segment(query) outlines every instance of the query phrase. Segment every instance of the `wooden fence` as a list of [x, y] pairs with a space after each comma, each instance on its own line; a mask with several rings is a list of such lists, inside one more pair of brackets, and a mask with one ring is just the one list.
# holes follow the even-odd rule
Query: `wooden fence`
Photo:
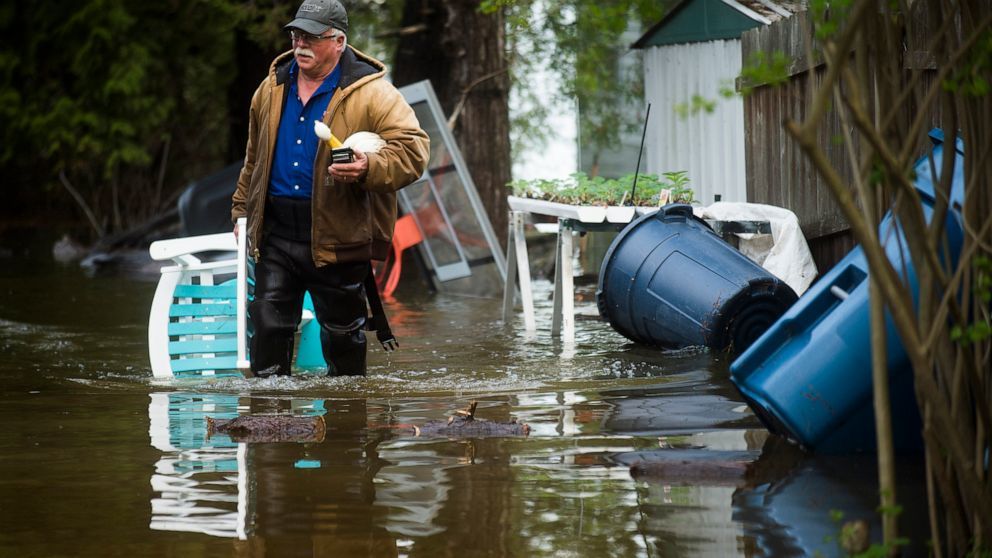
[[[759, 85], [744, 99], [746, 188], [748, 201], [788, 208], [796, 214], [821, 274], [825, 272], [847, 253], [855, 244], [847, 223], [826, 185], [798, 145], [784, 128], [784, 122], [789, 119], [801, 122], [806, 118], [810, 103], [823, 80], [825, 65], [814, 55], [811, 61], [808, 53], [820, 51], [813, 42], [812, 20], [805, 11], [791, 17], [745, 32], [742, 37], [742, 55], [745, 66], [760, 52], [767, 59], [777, 52], [783, 53], [788, 61], [789, 82], [780, 86]], [[844, 145], [836, 139], [853, 134], [853, 130], [845, 130], [836, 112], [829, 112], [819, 132], [819, 144], [825, 149], [829, 159], [845, 179], [852, 180], [853, 174]], [[904, 60], [904, 68], [933, 70], [924, 49], [910, 44]], [[925, 14], [921, 13], [914, 24], [926, 27]], [[923, 80], [927, 85], [933, 77], [925, 75]], [[939, 115], [934, 114], [931, 122], [937, 122]], [[924, 148], [921, 140], [921, 155]]]

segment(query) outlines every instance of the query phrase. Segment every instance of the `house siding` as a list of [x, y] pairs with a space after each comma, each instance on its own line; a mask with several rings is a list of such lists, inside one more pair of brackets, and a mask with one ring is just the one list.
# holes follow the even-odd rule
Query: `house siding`
[[[648, 173], [655, 174], [672, 171], [687, 171], [696, 199], [707, 205], [714, 202], [717, 194], [723, 201], [746, 202], [746, 196], [743, 101], [737, 96], [727, 99], [720, 97], [720, 88], [731, 87], [741, 70], [741, 41], [734, 39], [653, 47], [645, 50], [645, 93], [647, 102], [652, 104], [646, 140], [645, 167]], [[701, 111], [683, 116], [675, 110], [680, 103], [690, 105], [695, 94], [717, 102], [712, 113]]]

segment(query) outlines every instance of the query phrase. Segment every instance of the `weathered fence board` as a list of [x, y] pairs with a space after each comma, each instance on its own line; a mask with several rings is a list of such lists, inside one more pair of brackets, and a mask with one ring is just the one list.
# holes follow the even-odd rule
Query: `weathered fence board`
[[[807, 12], [800, 12], [792, 17], [745, 32], [742, 37], [742, 55], [745, 66], [762, 52], [767, 60], [776, 52], [784, 53], [788, 61], [789, 81], [782, 85], [751, 84], [754, 88], [744, 101], [746, 189], [748, 201], [784, 207], [794, 212], [814, 252], [814, 258], [821, 272], [832, 266], [854, 245], [849, 232], [849, 227], [827, 186], [800, 148], [783, 127], [787, 120], [803, 121], [825, 74], [825, 67], [819, 57], [820, 50], [813, 40], [812, 22]], [[854, 131], [845, 130], [837, 111], [829, 111], [818, 133], [818, 142], [842, 177], [851, 185], [854, 175], [847, 149], [840, 139]], [[932, 83], [932, 62], [923, 45], [912, 44], [904, 62], [907, 80], [911, 71], [923, 71], [922, 84]], [[927, 29], [926, 14], [919, 13], [916, 29]], [[853, 152], [860, 157], [857, 141]], [[920, 154], [926, 148], [921, 137]], [[935, 123], [940, 115], [934, 114], [930, 120]]]

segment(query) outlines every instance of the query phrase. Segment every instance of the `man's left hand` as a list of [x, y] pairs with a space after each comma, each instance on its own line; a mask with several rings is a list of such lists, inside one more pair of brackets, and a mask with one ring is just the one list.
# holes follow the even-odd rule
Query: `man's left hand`
[[333, 164], [328, 167], [328, 171], [335, 182], [346, 183], [352, 183], [361, 182], [367, 174], [369, 165], [367, 156], [358, 149], [353, 149], [354, 157], [353, 162], [347, 163], [339, 163]]

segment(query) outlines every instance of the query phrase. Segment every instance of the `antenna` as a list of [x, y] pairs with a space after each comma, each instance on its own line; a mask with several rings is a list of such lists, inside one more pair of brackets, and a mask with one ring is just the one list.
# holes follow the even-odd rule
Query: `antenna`
[[648, 103], [645, 116], [644, 127], [642, 131], [642, 135], [635, 172], [630, 198], [630, 204], [634, 205], [634, 198], [641, 159], [650, 112], [651, 107], [651, 103]]

